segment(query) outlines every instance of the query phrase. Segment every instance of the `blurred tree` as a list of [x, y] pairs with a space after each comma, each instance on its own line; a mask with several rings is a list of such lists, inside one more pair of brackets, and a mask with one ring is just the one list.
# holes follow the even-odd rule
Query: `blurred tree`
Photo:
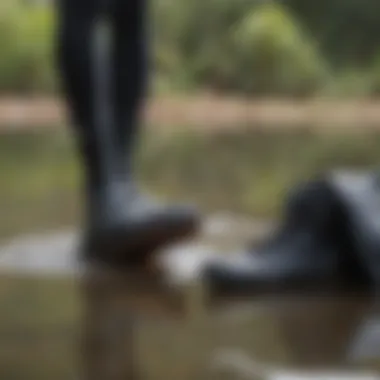
[[[231, 91], [256, 95], [278, 94], [297, 95], [312, 94], [325, 86], [325, 80], [331, 81], [328, 88], [331, 93], [377, 93], [379, 88], [380, 0], [206, 0], [159, 0], [152, 2], [152, 60], [155, 79], [171, 90], [185, 90], [205, 88], [217, 91]], [[37, 0], [0, 0], [0, 91], [26, 93], [55, 90], [55, 78], [52, 62], [52, 37], [54, 22], [52, 9]], [[334, 76], [329, 75], [330, 68], [334, 68]]]
[[305, 27], [307, 27], [320, 42], [323, 50], [328, 56], [334, 65], [343, 66], [352, 65], [365, 66], [370, 64], [380, 45], [380, 1], [376, 0], [321, 0], [315, 1], [293, 0], [282, 0], [295, 14], [300, 20]]
[[236, 77], [235, 82], [239, 87], [251, 93], [264, 94], [273, 94], [304, 95], [316, 92], [326, 79], [328, 71], [327, 66], [318, 51], [318, 47], [313, 39], [308, 36], [300, 25], [284, 7], [275, 3], [268, 3], [251, 10], [236, 29], [233, 36], [235, 52], [234, 53], [237, 65], [235, 65]]
[[54, 21], [52, 9], [45, 7], [28, 7], [19, 2], [3, 8], [0, 14], [0, 45], [2, 54], [0, 56], [0, 90], [4, 92], [31, 93], [46, 91], [52, 91], [55, 87], [55, 76], [53, 70], [52, 57]]
[[159, 3], [157, 11], [156, 38], [157, 55], [156, 68], [160, 71], [177, 76], [180, 82], [190, 83], [218, 91], [233, 91], [259, 95], [278, 93], [293, 95], [303, 95], [313, 93], [322, 83], [328, 70], [313, 40], [309, 38], [286, 8], [274, 2], [241, 0], [194, 0], [190, 2], [186, 0], [167, 0]]

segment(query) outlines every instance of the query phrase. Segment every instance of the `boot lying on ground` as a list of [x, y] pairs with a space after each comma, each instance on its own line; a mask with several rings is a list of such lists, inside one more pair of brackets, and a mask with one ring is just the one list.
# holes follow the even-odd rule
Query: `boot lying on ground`
[[276, 294], [287, 292], [294, 294], [315, 292], [325, 294], [331, 291], [364, 290], [373, 289], [380, 277], [380, 188], [376, 184], [376, 176], [372, 173], [353, 174], [340, 172], [300, 185], [290, 194], [282, 224], [274, 235], [256, 247], [250, 247], [244, 251], [229, 257], [221, 257], [208, 264], [204, 271], [204, 276], [209, 285], [212, 294], [236, 295], [259, 295], [272, 292]]

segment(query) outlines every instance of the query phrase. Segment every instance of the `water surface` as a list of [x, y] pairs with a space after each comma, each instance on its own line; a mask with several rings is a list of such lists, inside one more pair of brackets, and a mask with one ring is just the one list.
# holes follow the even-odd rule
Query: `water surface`
[[[79, 194], [80, 172], [76, 155], [68, 136], [53, 132], [0, 136], [0, 237], [2, 243], [0, 254], [0, 379], [13, 380], [75, 379], [78, 369], [78, 335], [80, 331], [81, 302], [75, 275], [76, 261], [74, 246], [82, 202]], [[229, 253], [268, 231], [268, 225], [255, 220], [275, 220], [286, 189], [298, 180], [323, 170], [339, 166], [354, 167], [369, 167], [380, 162], [379, 135], [317, 137], [307, 133], [266, 134], [242, 132], [202, 137], [184, 133], [167, 140], [147, 141], [142, 150], [140, 171], [144, 186], [165, 198], [194, 200], [210, 215], [217, 215], [207, 224], [205, 236], [195, 244], [186, 248], [186, 254], [199, 254], [203, 249]], [[280, 297], [269, 302], [252, 300], [224, 303], [221, 311], [207, 311], [194, 323], [176, 320], [142, 320], [137, 327], [137, 349], [144, 379], [197, 379], [216, 348], [227, 347], [240, 348], [257, 360], [279, 365], [312, 367], [366, 365], [377, 363], [367, 355], [379, 353], [377, 329], [378, 315], [370, 300], [360, 297], [316, 298], [287, 300]]]

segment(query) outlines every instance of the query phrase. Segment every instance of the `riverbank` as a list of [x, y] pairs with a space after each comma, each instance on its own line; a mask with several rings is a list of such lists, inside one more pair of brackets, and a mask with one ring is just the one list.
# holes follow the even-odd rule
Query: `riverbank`
[[[245, 127], [256, 130], [264, 129], [307, 130], [314, 129], [326, 132], [340, 130], [365, 131], [380, 130], [380, 100], [347, 100], [343, 101], [324, 99], [305, 101], [295, 101], [287, 99], [263, 99], [253, 100], [241, 98], [221, 97], [206, 95], [197, 96], [181, 96], [152, 98], [148, 100], [144, 109], [144, 114], [148, 125], [153, 125], [163, 131], [170, 130], [179, 125], [183, 125], [192, 129], [207, 132], [211, 131], [230, 130]], [[66, 108], [60, 99], [50, 98], [19, 98], [2, 96], [0, 100], [0, 131], [18, 131], [32, 128], [49, 129], [55, 126], [62, 125], [66, 122]]]

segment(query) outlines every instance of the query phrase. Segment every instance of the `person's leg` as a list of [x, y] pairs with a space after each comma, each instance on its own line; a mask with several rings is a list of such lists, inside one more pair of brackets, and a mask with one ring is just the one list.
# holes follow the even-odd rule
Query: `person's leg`
[[105, 181], [106, 171], [102, 154], [103, 141], [96, 129], [95, 99], [94, 95], [96, 91], [94, 57], [94, 42], [96, 21], [100, 13], [100, 0], [58, 0], [58, 8], [57, 63], [61, 77], [64, 96], [67, 103], [74, 135], [74, 139], [80, 154], [84, 176], [86, 211], [86, 223], [92, 223], [95, 218], [95, 212], [99, 210], [99, 205], [95, 204], [96, 193]]
[[112, 247], [109, 251], [118, 251], [119, 256], [125, 256], [125, 262], [131, 261], [130, 255], [134, 252], [151, 251], [172, 243], [195, 232], [199, 225], [199, 217], [197, 212], [194, 208], [183, 205], [168, 206], [160, 204], [143, 195], [139, 188], [135, 183], [135, 176], [133, 172], [134, 162], [133, 158], [137, 147], [137, 137], [141, 127], [141, 108], [144, 98], [148, 72], [147, 61], [147, 38], [145, 34], [147, 10], [145, 0], [114, 0], [109, 3], [109, 11], [108, 18], [112, 40], [111, 45], [110, 70], [108, 74], [110, 95], [109, 102], [111, 113], [107, 127], [112, 133], [112, 148], [111, 167], [114, 172], [111, 196], [113, 203], [108, 216], [107, 229], [112, 225], [109, 241]]
[[[126, 189], [130, 181], [130, 175], [123, 161], [131, 159], [137, 125], [138, 106], [142, 98], [140, 79], [136, 80], [135, 75], [142, 75], [146, 72], [145, 67], [139, 67], [139, 74], [134, 71], [143, 57], [139, 50], [135, 48], [135, 43], [140, 37], [137, 31], [144, 24], [139, 6], [139, 0], [127, 1], [114, 1], [104, 4], [102, 0], [60, 0], [58, 40], [59, 52], [59, 62], [66, 96], [74, 125], [75, 136], [82, 158], [85, 177], [87, 211], [85, 223], [86, 230], [83, 249], [85, 257], [101, 261], [107, 264], [130, 264], [134, 255], [146, 255], [157, 249], [193, 233], [198, 224], [198, 216], [185, 208], [156, 208], [137, 194], [132, 196]], [[114, 30], [115, 44], [115, 56], [113, 69], [109, 70], [99, 53], [95, 34], [98, 18], [108, 11], [112, 11], [111, 25], [115, 26]], [[115, 71], [114, 84], [108, 83]], [[129, 24], [129, 28], [121, 27], [122, 22]], [[111, 89], [115, 89], [115, 96], [111, 96]], [[115, 13], [120, 12], [120, 16], [115, 18]], [[105, 4], [109, 9], [101, 9]], [[114, 101], [118, 107], [113, 106]]]
[[115, 115], [118, 150], [121, 167], [121, 174], [128, 181], [132, 180], [133, 174], [133, 162], [140, 128], [142, 107], [147, 88], [149, 71], [148, 64], [148, 51], [149, 39], [146, 32], [147, 24], [147, 0], [133, 0], [127, 1], [117, 0], [116, 6], [111, 16], [114, 35], [113, 73], [113, 103]]

